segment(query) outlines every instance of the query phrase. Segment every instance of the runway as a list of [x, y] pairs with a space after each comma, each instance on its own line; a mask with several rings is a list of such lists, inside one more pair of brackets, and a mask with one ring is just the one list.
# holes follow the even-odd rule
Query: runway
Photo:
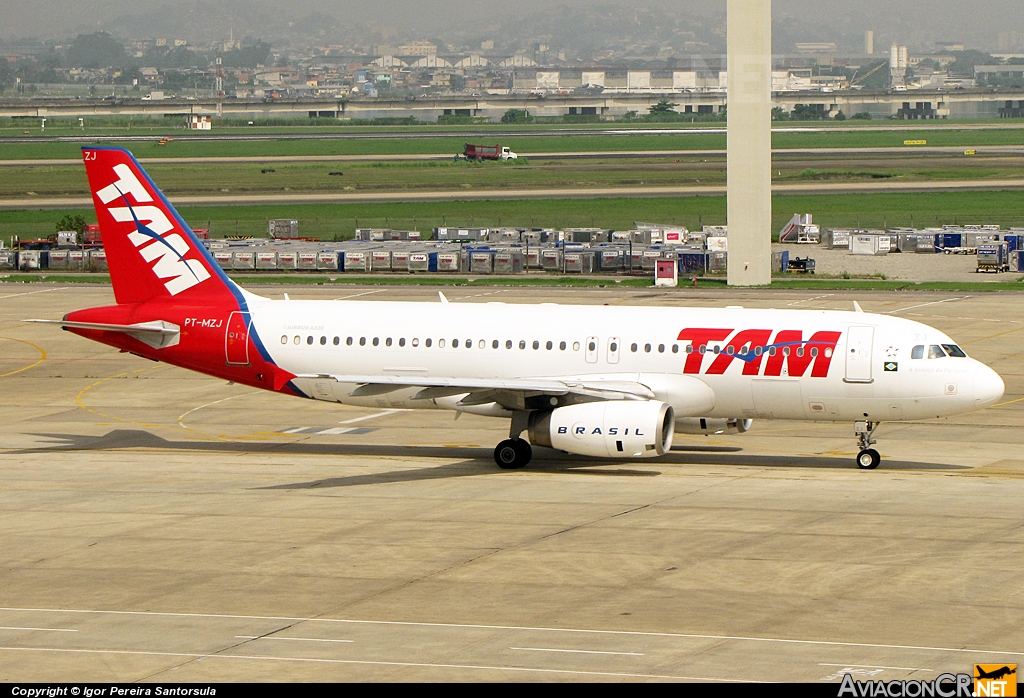
[[[972, 663], [1024, 661], [1024, 634], [1016, 616], [1024, 587], [1023, 464], [1019, 444], [1024, 394], [1020, 339], [1024, 324], [1019, 294], [871, 293], [718, 290], [457, 288], [445, 291], [452, 303], [528, 302], [853, 308], [917, 319], [949, 332], [969, 353], [999, 371], [1008, 385], [1002, 404], [979, 413], [941, 421], [883, 425], [877, 434], [884, 465], [871, 473], [855, 469], [852, 425], [757, 421], [750, 433], [735, 437], [678, 436], [672, 454], [657, 460], [605, 462], [541, 451], [524, 471], [499, 471], [490, 451], [508, 430], [504, 422], [468, 415], [343, 407], [268, 394], [126, 355], [50, 327], [20, 323], [26, 317], [58, 318], [72, 309], [114, 302], [109, 288], [0, 284], [0, 589], [0, 681], [738, 681], [834, 681], [851, 672], [859, 679], [933, 678], [940, 672], [969, 670]], [[428, 287], [253, 287], [274, 297], [335, 298], [436, 301], [436, 290]]]
[[[167, 197], [175, 206], [206, 206], [323, 203], [421, 202], [442, 201], [562, 199], [625, 198], [656, 198], [690, 196], [721, 196], [727, 194], [727, 187], [722, 185], [683, 186], [566, 187], [562, 188], [407, 191], [378, 192], [374, 191], [292, 193], [195, 195], [172, 195]], [[864, 181], [814, 182], [772, 185], [772, 194], [839, 194], [905, 192], [999, 191], [1024, 189], [1024, 179], [994, 179], [940, 180], [901, 182], [880, 180]], [[0, 199], [0, 210], [30, 210], [92, 207], [93, 201], [87, 197], [54, 197], [36, 196]]]
[[[445, 161], [453, 159], [455, 153], [437, 153], [433, 154], [288, 155], [284, 156], [230, 156], [138, 158], [143, 165], [161, 164], [215, 164], [323, 162], [402, 162]], [[900, 146], [895, 147], [841, 148], [805, 148], [773, 149], [773, 157], [782, 158], [831, 156], [836, 157], [913, 157], [937, 155], [964, 155], [965, 148], [957, 146]], [[520, 155], [530, 160], [577, 159], [604, 159], [725, 157], [725, 149], [695, 150], [663, 150], [586, 151], [578, 152], [525, 152]], [[80, 158], [43, 159], [0, 159], [0, 167], [48, 167], [81, 165]], [[999, 145], [974, 148], [974, 157], [1024, 155], [1024, 145]]]

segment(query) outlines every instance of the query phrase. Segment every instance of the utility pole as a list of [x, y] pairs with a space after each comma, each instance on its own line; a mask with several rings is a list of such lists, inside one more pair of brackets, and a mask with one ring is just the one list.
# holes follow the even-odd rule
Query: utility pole
[[217, 73], [215, 86], [217, 95], [217, 114], [218, 118], [223, 117], [223, 99], [224, 95], [223, 84], [223, 76], [222, 51], [217, 51], [216, 60]]

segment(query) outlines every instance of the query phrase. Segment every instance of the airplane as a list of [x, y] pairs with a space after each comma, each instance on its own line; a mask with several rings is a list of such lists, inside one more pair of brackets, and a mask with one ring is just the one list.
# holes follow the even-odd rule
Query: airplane
[[551, 304], [452, 304], [441, 294], [437, 303], [269, 299], [251, 293], [230, 280], [128, 150], [116, 147], [84, 146], [82, 152], [109, 267], [116, 305], [69, 311], [62, 320], [38, 320], [135, 355], [269, 391], [352, 406], [449, 410], [510, 420], [509, 438], [496, 445], [493, 458], [502, 469], [524, 468], [532, 459], [532, 444], [595, 458], [634, 459], [660, 457], [671, 450], [674, 434], [739, 434], [749, 431], [753, 419], [853, 422], [860, 469], [875, 469], [881, 461], [872, 436], [880, 423], [948, 417], [992, 405], [1005, 393], [998, 373], [968, 355], [947, 335], [922, 323], [892, 316], [853, 311], [587, 306]]

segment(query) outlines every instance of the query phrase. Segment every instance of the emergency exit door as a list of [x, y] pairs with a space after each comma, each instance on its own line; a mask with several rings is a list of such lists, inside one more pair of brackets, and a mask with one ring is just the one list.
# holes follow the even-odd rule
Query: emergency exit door
[[225, 343], [227, 365], [249, 365], [249, 334], [251, 323], [251, 315], [246, 312], [237, 311], [232, 313], [227, 324]]
[[849, 328], [846, 349], [846, 368], [845, 383], [869, 383], [873, 382], [872, 371], [872, 350], [874, 326], [853, 326]]

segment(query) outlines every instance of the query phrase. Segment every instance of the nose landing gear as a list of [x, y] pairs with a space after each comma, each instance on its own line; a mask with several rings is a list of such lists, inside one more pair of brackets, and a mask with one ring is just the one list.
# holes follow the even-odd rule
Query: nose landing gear
[[871, 438], [879, 425], [879, 422], [863, 421], [857, 421], [855, 424], [855, 434], [857, 437], [860, 450], [856, 458], [856, 461], [859, 468], [868, 470], [877, 468], [880, 463], [880, 455], [877, 450], [869, 447], [877, 442]]

